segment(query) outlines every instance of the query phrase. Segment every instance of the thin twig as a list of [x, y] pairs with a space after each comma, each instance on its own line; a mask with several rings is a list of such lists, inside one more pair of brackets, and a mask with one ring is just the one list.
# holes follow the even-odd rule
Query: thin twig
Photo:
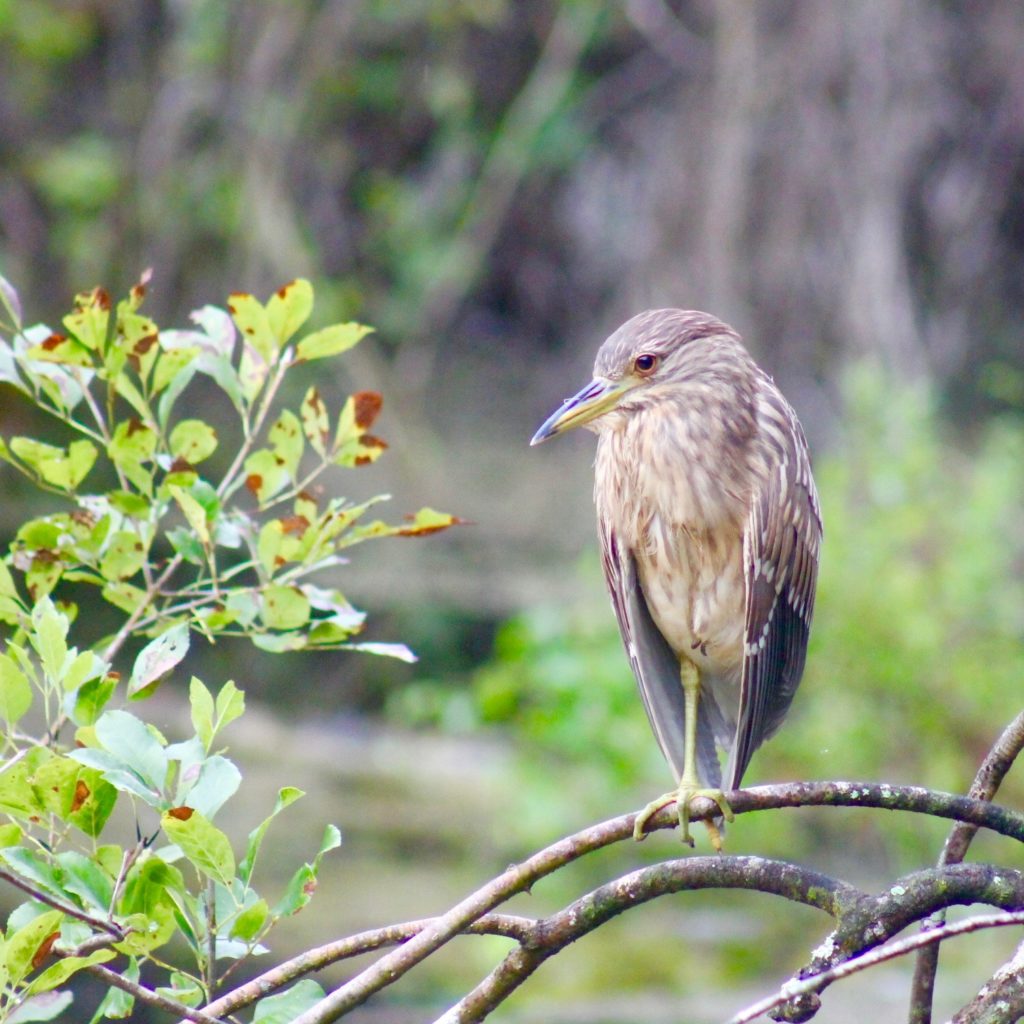
[[7, 882], [30, 896], [35, 900], [57, 909], [66, 915], [81, 921], [93, 928], [105, 932], [112, 937], [114, 941], [122, 941], [126, 936], [125, 930], [113, 922], [95, 917], [79, 909], [73, 905], [50, 895], [39, 887], [28, 882], [4, 868], [0, 868], [0, 879]]
[[834, 982], [887, 961], [953, 937], [985, 929], [1020, 925], [1024, 924], [1024, 910], [1005, 914], [977, 916], [960, 922], [917, 934], [870, 951], [855, 959], [847, 961], [811, 977], [789, 980], [776, 994], [751, 1005], [730, 1019], [729, 1024], [749, 1024], [760, 1016], [798, 997], [816, 994]]
[[193, 1009], [180, 1002], [161, 995], [148, 988], [130, 980], [102, 965], [94, 964], [83, 969], [105, 984], [125, 991], [141, 1002], [198, 1024], [223, 1024], [223, 1020], [202, 1010]]
[[[296, 979], [340, 961], [382, 948], [404, 943], [433, 923], [437, 919], [427, 918], [387, 926], [358, 933], [309, 950], [269, 970], [227, 993], [204, 1007], [205, 1013], [222, 1016], [247, 1006], [279, 990]], [[466, 929], [466, 935], [496, 935], [522, 942], [528, 941], [536, 925], [534, 919], [504, 914], [487, 914]]]
[[[987, 801], [993, 800], [1003, 780], [1024, 747], [1024, 710], [1004, 730], [981, 764], [969, 791], [969, 796], [975, 799]], [[940, 944], [932, 944], [922, 948], [917, 957], [913, 976], [908, 1020], [909, 1024], [931, 1024], [934, 989], [940, 952]], [[939, 867], [962, 862], [977, 831], [977, 826], [958, 821], [948, 836], [937, 863]], [[923, 930], [941, 926], [945, 921], [945, 913], [941, 911], [920, 926]]]

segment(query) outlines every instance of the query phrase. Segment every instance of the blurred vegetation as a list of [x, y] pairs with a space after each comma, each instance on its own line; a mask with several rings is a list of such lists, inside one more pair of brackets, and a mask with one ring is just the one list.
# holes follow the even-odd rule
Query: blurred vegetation
[[[876, 779], [964, 792], [992, 741], [1019, 709], [1013, 698], [1024, 675], [1024, 519], [1024, 424], [1017, 418], [990, 423], [966, 453], [952, 442], [927, 386], [890, 382], [877, 366], [862, 365], [849, 373], [844, 386], [848, 412], [841, 442], [815, 467], [827, 530], [806, 677], [784, 730], [756, 756], [745, 783], [804, 778]], [[590, 552], [579, 568], [576, 599], [530, 609], [507, 622], [498, 633], [493, 659], [476, 674], [471, 688], [454, 690], [441, 682], [420, 681], [395, 694], [390, 709], [405, 718], [456, 730], [501, 729], [519, 752], [523, 782], [518, 816], [539, 843], [569, 821], [582, 821], [626, 810], [640, 789], [653, 790], [670, 782], [642, 711], [607, 601], [596, 554]], [[883, 834], [876, 814], [852, 844], [846, 811], [795, 814], [798, 828], [782, 828], [784, 813], [744, 818], [733, 830], [729, 846], [807, 859], [815, 848], [846, 846], [845, 856], [903, 871], [933, 859], [943, 826], [895, 816]], [[1024, 784], [1011, 781], [1001, 796], [1012, 804], [1024, 797]]]

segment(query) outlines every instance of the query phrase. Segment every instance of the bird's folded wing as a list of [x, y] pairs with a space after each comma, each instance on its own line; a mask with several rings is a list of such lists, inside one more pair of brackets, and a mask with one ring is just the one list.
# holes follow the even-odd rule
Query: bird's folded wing
[[[613, 529], [607, 524], [600, 525], [604, 571], [622, 638], [653, 730], [666, 759], [678, 778], [683, 774], [685, 754], [685, 702], [681, 683], [679, 660], [652, 619], [640, 582], [633, 553], [620, 544]], [[702, 785], [715, 788], [721, 785], [721, 774], [711, 722], [710, 694], [703, 694], [698, 709], [697, 745], [697, 765]]]
[[795, 430], [788, 431], [786, 450], [777, 465], [771, 467], [766, 484], [752, 504], [744, 538], [746, 598], [745, 642], [736, 741], [727, 774], [729, 788], [737, 789], [753, 752], [779, 728], [794, 696], [803, 671], [813, 609], [821, 532], [821, 519], [806, 444], [794, 417]]

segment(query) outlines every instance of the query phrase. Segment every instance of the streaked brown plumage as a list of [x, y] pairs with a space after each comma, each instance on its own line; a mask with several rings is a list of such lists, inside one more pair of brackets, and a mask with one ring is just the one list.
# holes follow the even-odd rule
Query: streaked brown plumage
[[[814, 600], [821, 522], [806, 444], [798, 419], [770, 377], [758, 368], [731, 328], [703, 312], [655, 309], [633, 318], [611, 335], [598, 352], [593, 382], [551, 416], [532, 442], [581, 424], [598, 434], [594, 493], [605, 573], [622, 637], [657, 740], [680, 781], [680, 790], [650, 804], [638, 821], [637, 835], [655, 810], [676, 798], [686, 839], [689, 803], [694, 795], [710, 795], [728, 812], [721, 794], [722, 776], [715, 743], [727, 750], [726, 789], [737, 789], [754, 750], [780, 727], [802, 675]], [[695, 705], [688, 731], [684, 692], [689, 685]]]

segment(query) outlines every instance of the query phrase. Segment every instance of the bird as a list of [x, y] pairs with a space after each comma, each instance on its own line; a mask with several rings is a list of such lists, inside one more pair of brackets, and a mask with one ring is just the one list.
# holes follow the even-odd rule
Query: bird
[[[733, 328], [706, 312], [658, 308], [635, 315], [611, 334], [597, 352], [592, 381], [556, 409], [533, 435], [531, 446], [580, 426], [597, 434], [594, 495], [604, 574], [621, 637], [657, 741], [678, 782], [676, 789], [650, 802], [635, 818], [634, 837], [640, 841], [656, 812], [675, 802], [682, 841], [691, 846], [691, 803], [700, 796], [712, 799], [719, 810], [707, 823], [714, 848], [721, 852], [722, 820], [734, 817], [723, 792], [738, 789], [754, 751], [782, 726], [803, 673], [816, 592], [822, 521], [805, 435], [796, 414], [770, 376], [758, 366]], [[727, 755], [724, 791], [718, 747]]]

